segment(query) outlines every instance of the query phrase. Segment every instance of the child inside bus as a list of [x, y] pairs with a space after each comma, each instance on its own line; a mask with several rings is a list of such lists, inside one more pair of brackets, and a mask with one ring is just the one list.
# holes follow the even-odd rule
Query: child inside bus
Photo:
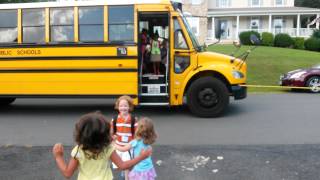
[[161, 41], [160, 43], [158, 31], [156, 31], [156, 32], [151, 40], [151, 59], [150, 59], [153, 64], [153, 73], [157, 75], [160, 74], [160, 70], [161, 54], [160, 47]]

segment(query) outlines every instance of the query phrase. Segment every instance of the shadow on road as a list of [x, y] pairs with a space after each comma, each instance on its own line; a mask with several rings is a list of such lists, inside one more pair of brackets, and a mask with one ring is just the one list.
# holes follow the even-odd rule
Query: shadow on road
[[[116, 112], [114, 109], [113, 101], [105, 103], [100, 100], [96, 102], [94, 100], [90, 100], [86, 102], [86, 100], [74, 100], [70, 101], [62, 100], [56, 100], [52, 101], [48, 100], [47, 101], [41, 100], [25, 100], [18, 102], [16, 102], [9, 106], [5, 106], [0, 108], [0, 113], [10, 115], [8, 114], [33, 115], [53, 115], [62, 113], [66, 115], [84, 114], [90, 112], [99, 110], [108, 116], [108, 115], [113, 116]], [[134, 112], [139, 115], [140, 114], [147, 116], [151, 115], [156, 116], [187, 116], [197, 118], [193, 115], [192, 115], [187, 106], [167, 107], [145, 107], [140, 106], [135, 108]], [[228, 108], [223, 117], [235, 116], [240, 113], [243, 113], [243, 110], [241, 109], [241, 105], [231, 103]]]

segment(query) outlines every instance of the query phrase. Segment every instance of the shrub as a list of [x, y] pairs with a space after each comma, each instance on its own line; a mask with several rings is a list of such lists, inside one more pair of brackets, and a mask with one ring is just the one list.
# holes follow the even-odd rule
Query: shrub
[[316, 31], [315, 29], [312, 35], [312, 37], [317, 38], [319, 38], [320, 40], [320, 29], [317, 29]]
[[281, 34], [277, 34], [274, 39], [274, 46], [277, 47], [289, 47], [293, 46], [294, 43], [293, 40], [288, 34], [280, 33]]
[[272, 33], [267, 32], [263, 32], [262, 35], [262, 45], [267, 46], [273, 46], [274, 41], [274, 37]]
[[258, 32], [254, 31], [247, 31], [240, 33], [240, 34], [239, 36], [241, 44], [246, 45], [253, 45], [250, 39], [250, 36], [253, 34], [257, 36], [259, 40], [260, 38], [260, 34]]
[[300, 37], [295, 37], [297, 38], [293, 38], [294, 42], [294, 48], [297, 49], [304, 49], [304, 38]]
[[307, 39], [305, 42], [305, 49], [312, 51], [320, 51], [320, 39], [318, 38], [310, 37], [312, 38]]

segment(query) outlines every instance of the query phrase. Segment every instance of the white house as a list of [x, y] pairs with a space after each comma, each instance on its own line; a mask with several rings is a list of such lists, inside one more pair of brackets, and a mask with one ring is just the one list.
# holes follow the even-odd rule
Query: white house
[[221, 39], [225, 41], [232, 40], [237, 40], [240, 32], [252, 30], [260, 32], [270, 32], [274, 34], [281, 33], [286, 33], [293, 37], [309, 37], [315, 28], [319, 29], [319, 22], [314, 26], [309, 27], [307, 24], [317, 17], [320, 17], [320, 9], [300, 7], [294, 7], [294, 0], [208, 0], [208, 9], [207, 14], [208, 18], [207, 29], [207, 40], [215, 40], [218, 33], [222, 30]]

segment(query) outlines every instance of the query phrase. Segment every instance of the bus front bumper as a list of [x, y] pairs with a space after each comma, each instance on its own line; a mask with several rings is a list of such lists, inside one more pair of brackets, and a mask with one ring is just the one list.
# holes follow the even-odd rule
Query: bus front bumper
[[233, 85], [232, 87], [231, 85], [232, 96], [234, 96], [234, 99], [237, 100], [243, 99], [247, 97], [247, 87], [245, 87], [237, 85]]

